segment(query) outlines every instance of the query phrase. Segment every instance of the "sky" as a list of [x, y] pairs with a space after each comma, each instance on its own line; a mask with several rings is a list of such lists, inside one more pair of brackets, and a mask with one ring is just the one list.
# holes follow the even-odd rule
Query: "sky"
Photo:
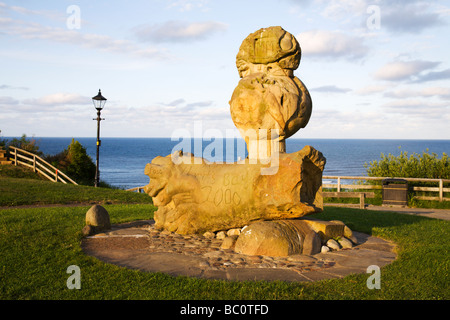
[[96, 112], [91, 99], [100, 90], [108, 100], [102, 112], [101, 137], [172, 137], [181, 131], [197, 136], [238, 134], [230, 116], [229, 100], [240, 79], [236, 67], [236, 55], [243, 40], [250, 34], [263, 27], [280, 26], [295, 36], [302, 50], [301, 66], [293, 72], [306, 86], [311, 94], [313, 109], [309, 124], [291, 137], [302, 139], [450, 139], [450, 1], [349, 0], [177, 0], [92, 1], [0, 0], [0, 136], [8, 137], [25, 135], [39, 137], [96, 137]]

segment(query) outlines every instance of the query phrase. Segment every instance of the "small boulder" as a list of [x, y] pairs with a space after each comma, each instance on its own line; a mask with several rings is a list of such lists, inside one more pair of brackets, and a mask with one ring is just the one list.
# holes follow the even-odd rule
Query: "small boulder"
[[87, 211], [86, 216], [86, 225], [89, 226], [93, 226], [95, 230], [95, 232], [99, 232], [111, 229], [111, 226], [109, 214], [105, 208], [99, 205], [94, 205]]
[[227, 231], [227, 236], [232, 236], [237, 235], [238, 237], [241, 232], [241, 229], [237, 228], [233, 228], [235, 229], [231, 229]]
[[217, 239], [224, 239], [228, 236], [227, 235], [225, 231], [221, 231], [217, 233], [216, 236]]
[[337, 241], [333, 239], [329, 239], [326, 244], [326, 246], [333, 250], [340, 250], [340, 246], [338, 242]]
[[352, 242], [348, 239], [343, 237], [339, 239], [338, 242], [342, 247], [342, 248], [346, 249], [344, 248], [351, 248], [353, 247]]
[[325, 253], [330, 251], [330, 248], [327, 246], [323, 245], [321, 248], [321, 253]]
[[212, 232], [208, 231], [204, 233], [203, 236], [204, 237], [208, 239], [210, 239], [215, 238], [215, 234]]
[[238, 238], [238, 236], [236, 235], [231, 235], [233, 236], [229, 236], [224, 239], [221, 246], [221, 249], [234, 249], [236, 242]]

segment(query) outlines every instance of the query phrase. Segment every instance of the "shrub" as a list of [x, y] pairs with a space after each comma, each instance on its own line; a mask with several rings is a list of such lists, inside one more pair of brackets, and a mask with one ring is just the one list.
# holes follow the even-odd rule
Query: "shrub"
[[68, 148], [58, 154], [51, 156], [47, 156], [46, 160], [80, 184], [89, 185], [93, 185], [95, 177], [96, 167], [91, 157], [87, 153], [85, 148], [76, 140], [72, 139], [72, 141]]
[[406, 152], [401, 151], [400, 155], [396, 157], [391, 154], [387, 156], [381, 153], [381, 160], [376, 160], [364, 165], [368, 176], [377, 177], [394, 177], [417, 178], [448, 179], [450, 179], [450, 159], [445, 152], [440, 159], [436, 153], [429, 153], [428, 149], [421, 154], [414, 153], [410, 155]]

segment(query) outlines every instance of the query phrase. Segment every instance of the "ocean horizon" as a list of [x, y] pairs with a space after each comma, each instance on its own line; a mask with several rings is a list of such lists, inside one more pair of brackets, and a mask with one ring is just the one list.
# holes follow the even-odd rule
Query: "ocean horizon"
[[[147, 185], [150, 179], [144, 173], [145, 165], [157, 156], [166, 156], [177, 150], [183, 148], [185, 152], [190, 152], [197, 156], [203, 156], [206, 160], [215, 161], [234, 162], [247, 156], [245, 142], [240, 138], [219, 139], [195, 138], [190, 139], [152, 138], [121, 138], [105, 137], [101, 139], [100, 156], [100, 179], [115, 187], [126, 189]], [[309, 145], [321, 152], [327, 160], [323, 176], [367, 176], [364, 165], [381, 158], [381, 154], [398, 156], [402, 151], [409, 154], [426, 152], [436, 153], [439, 157], [450, 152], [450, 140], [388, 139], [313, 139], [291, 138], [286, 140], [286, 152], [291, 153], [301, 150], [304, 146]], [[80, 142], [94, 162], [96, 158], [96, 137], [28, 137], [36, 140], [40, 150], [47, 155], [54, 155], [66, 149], [73, 139]], [[8, 140], [19, 137], [2, 137]]]

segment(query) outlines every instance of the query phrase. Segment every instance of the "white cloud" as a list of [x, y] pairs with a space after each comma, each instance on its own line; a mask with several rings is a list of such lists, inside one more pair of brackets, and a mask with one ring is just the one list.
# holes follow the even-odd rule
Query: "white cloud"
[[207, 11], [208, 9], [207, 5], [209, 1], [207, 0], [171, 0], [168, 2], [170, 2], [167, 8], [172, 9], [170, 8], [175, 8], [182, 12], [189, 11], [190, 11], [196, 8], [200, 9], [203, 11]]
[[367, 95], [379, 93], [383, 92], [392, 86], [382, 85], [369, 85], [364, 87], [363, 87], [355, 91], [356, 94], [363, 95]]
[[323, 86], [310, 89], [310, 91], [315, 91], [329, 93], [345, 93], [351, 91], [352, 91], [352, 89], [346, 88], [341, 88], [334, 85], [326, 85], [328, 86]]
[[359, 60], [366, 56], [369, 50], [369, 48], [362, 42], [364, 42], [363, 38], [356, 36], [351, 36], [341, 32], [336, 31], [316, 30], [302, 32], [297, 37], [298, 40], [302, 49], [302, 54], [314, 57], [333, 58], [331, 59], [342, 58], [349, 60]]
[[445, 25], [441, 15], [440, 10], [430, 12], [430, 10], [434, 10], [431, 3], [419, 2], [417, 3], [404, 3], [388, 6], [387, 5], [382, 7], [382, 27], [386, 27], [390, 31], [417, 34], [428, 28]]
[[440, 62], [418, 60], [405, 62], [401, 61], [393, 62], [387, 64], [381, 67], [374, 75], [375, 78], [381, 80], [397, 81], [402, 80], [412, 80], [414, 76], [418, 76], [422, 72], [428, 69], [432, 69], [440, 64]]
[[1, 33], [13, 36], [18, 36], [24, 39], [36, 39], [79, 46], [91, 49], [99, 50], [113, 53], [128, 54], [136, 57], [147, 58], [165, 59], [170, 57], [166, 50], [152, 47], [142, 47], [135, 43], [129, 40], [115, 39], [106, 35], [83, 33], [78, 30], [71, 30], [63, 28], [46, 26], [39, 23], [9, 18], [10, 17], [0, 17], [0, 21]]
[[31, 99], [27, 99], [22, 102], [26, 104], [38, 106], [53, 106], [70, 105], [85, 104], [90, 102], [92, 98], [82, 96], [78, 94], [68, 93], [56, 93], [52, 94], [39, 98]]
[[450, 100], [450, 88], [446, 87], [429, 87], [418, 90], [402, 89], [387, 92], [383, 95], [386, 97], [402, 99], [406, 98], [417, 97], [431, 97], [435, 96], [445, 100]]
[[166, 42], [180, 42], [201, 40], [206, 38], [217, 32], [226, 30], [227, 26], [223, 23], [214, 21], [200, 22], [194, 22], [190, 23], [178, 20], [176, 21], [168, 21], [162, 24], [146, 25], [142, 25], [133, 29], [136, 36], [140, 41], [147, 42], [147, 41], [159, 43]]

